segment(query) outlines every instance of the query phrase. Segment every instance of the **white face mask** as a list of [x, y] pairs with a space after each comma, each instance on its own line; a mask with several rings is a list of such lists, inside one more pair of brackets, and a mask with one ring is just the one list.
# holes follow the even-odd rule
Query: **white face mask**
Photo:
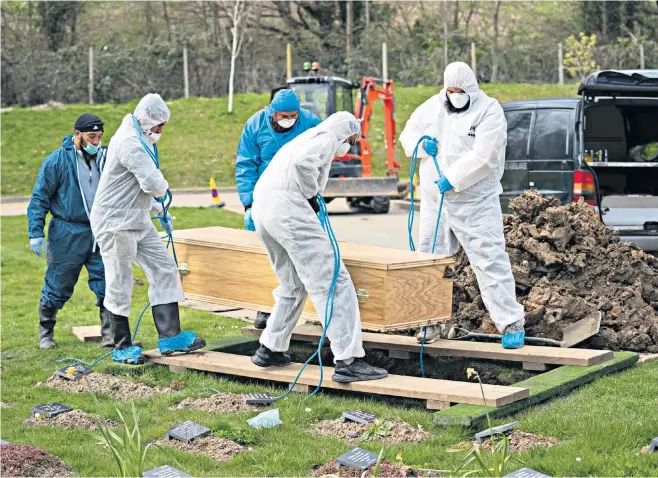
[[161, 133], [152, 133], [146, 138], [153, 144], [157, 143], [161, 136]]
[[451, 93], [449, 96], [449, 100], [455, 108], [460, 109], [464, 107], [469, 102], [469, 98], [468, 94], [464, 93]]
[[296, 122], [296, 121], [295, 117], [291, 119], [286, 119], [278, 120], [277, 122], [279, 126], [285, 129], [291, 128]]
[[338, 148], [338, 149], [335, 155], [337, 157], [344, 157], [349, 151], [351, 147], [352, 146], [348, 143], [342, 143]]

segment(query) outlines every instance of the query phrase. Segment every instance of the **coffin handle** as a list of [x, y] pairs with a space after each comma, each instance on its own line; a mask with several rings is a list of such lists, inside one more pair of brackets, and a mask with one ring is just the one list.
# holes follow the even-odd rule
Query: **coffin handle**
[[369, 298], [369, 295], [366, 289], [361, 288], [356, 291], [358, 302], [363, 304], [367, 302]]
[[190, 268], [188, 264], [183, 262], [183, 263], [180, 264], [178, 268], [179, 274], [182, 276], [186, 276], [190, 274]]

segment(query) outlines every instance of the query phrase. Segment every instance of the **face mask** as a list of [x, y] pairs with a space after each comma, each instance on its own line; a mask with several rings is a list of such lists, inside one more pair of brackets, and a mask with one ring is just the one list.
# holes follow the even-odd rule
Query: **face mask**
[[88, 144], [84, 146], [84, 151], [90, 155], [92, 156], [96, 155], [101, 146], [101, 145], [100, 141], [98, 145], [94, 145], [90, 143], [86, 143]]
[[349, 151], [351, 147], [352, 146], [348, 143], [342, 143], [339, 147], [335, 155], [337, 157], [344, 157]]
[[291, 118], [293, 119], [282, 119], [277, 121], [278, 124], [281, 128], [286, 129], [293, 127], [296, 122], [296, 118]]
[[467, 93], [451, 93], [448, 98], [452, 104], [455, 108], [460, 109], [466, 106], [470, 99]]
[[153, 144], [157, 143], [161, 136], [161, 133], [152, 133], [146, 138], [150, 139], [148, 140]]

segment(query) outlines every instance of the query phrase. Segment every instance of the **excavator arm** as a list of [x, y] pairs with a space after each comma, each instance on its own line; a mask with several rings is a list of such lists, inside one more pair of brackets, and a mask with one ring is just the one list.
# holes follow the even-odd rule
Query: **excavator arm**
[[384, 123], [386, 162], [387, 176], [396, 176], [400, 166], [395, 157], [396, 135], [394, 85], [392, 80], [383, 80], [370, 77], [364, 77], [360, 86], [354, 114], [361, 123], [362, 137], [359, 141], [362, 161], [363, 176], [367, 177], [372, 174], [372, 149], [368, 141], [369, 135], [370, 121], [373, 111], [373, 104], [378, 100], [382, 100], [384, 107]]

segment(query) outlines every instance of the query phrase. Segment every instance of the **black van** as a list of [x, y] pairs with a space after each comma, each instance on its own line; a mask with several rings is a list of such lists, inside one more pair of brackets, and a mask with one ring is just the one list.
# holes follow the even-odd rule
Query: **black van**
[[509, 200], [521, 194], [525, 189], [534, 188], [545, 194], [555, 195], [564, 203], [577, 200], [582, 196], [585, 201], [596, 206], [605, 224], [618, 231], [622, 240], [636, 243], [646, 250], [658, 251], [658, 70], [640, 70], [636, 71], [603, 71], [591, 74], [580, 85], [578, 91], [580, 97], [515, 101], [502, 104], [506, 116], [508, 132], [505, 171], [502, 181], [504, 191], [501, 200], [504, 212], [508, 212]]

